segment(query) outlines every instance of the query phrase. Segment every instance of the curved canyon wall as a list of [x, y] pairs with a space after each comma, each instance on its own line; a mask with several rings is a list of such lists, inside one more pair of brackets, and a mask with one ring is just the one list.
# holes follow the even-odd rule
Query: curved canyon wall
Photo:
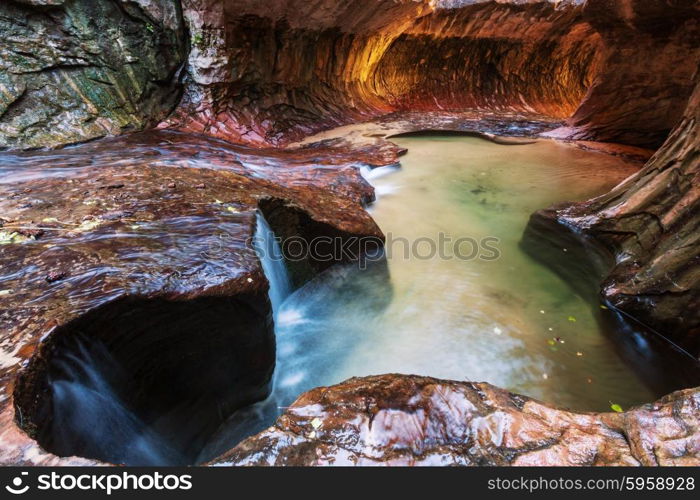
[[[0, 4], [0, 29], [8, 35], [0, 43], [0, 148], [20, 149], [55, 146], [157, 125], [201, 133], [255, 146], [281, 146], [327, 127], [398, 111], [481, 110], [543, 115], [569, 122], [550, 134], [565, 139], [607, 140], [654, 148], [668, 140], [641, 172], [599, 199], [558, 209], [556, 220], [604, 242], [618, 259], [603, 288], [609, 302], [664, 333], [696, 355], [699, 350], [700, 193], [698, 189], [700, 88], [698, 82], [700, 11], [696, 0], [354, 0], [350, 2], [286, 0], [160, 0], [15, 0]], [[256, 257], [235, 247], [253, 232], [254, 215], [263, 199], [286, 200], [304, 209], [314, 221], [351, 234], [382, 235], [362, 206], [372, 198], [356, 169], [342, 167], [379, 156], [377, 151], [313, 149], [256, 153], [206, 138], [188, 136], [189, 145], [180, 145], [178, 132], [160, 131], [87, 144], [76, 150], [6, 155], [0, 168], [7, 195], [0, 200], [0, 223], [11, 239], [0, 251], [4, 270], [2, 329], [3, 356], [0, 360], [0, 435], [3, 463], [56, 463], [23, 430], [37, 437], [48, 430], [31, 426], [52, 411], [39, 405], [55, 333], [71, 334], [82, 316], [109, 302], [137, 297], [184, 302], [215, 297], [227, 302], [253, 291], [268, 336], [270, 331], [266, 283]], [[593, 429], [593, 442], [569, 463], [656, 463], [697, 463], [697, 391], [688, 391], [618, 417], [577, 415], [558, 411], [481, 385], [457, 388], [472, 402], [444, 414], [464, 424], [446, 437], [464, 440], [464, 426], [490, 431], [490, 415], [508, 413], [518, 425], [523, 408], [547, 414], [538, 463], [566, 464], [581, 434]], [[451, 383], [399, 378], [394, 392], [382, 392], [389, 381], [352, 382], [335, 390], [340, 401], [371, 392], [391, 404], [395, 396]], [[233, 463], [251, 462], [248, 452], [277, 432], [311, 450], [307, 428], [284, 416], [279, 426], [234, 452]], [[468, 457], [455, 452], [455, 463], [519, 463], [512, 451], [492, 446], [493, 455]], [[236, 235], [223, 255], [204, 252], [223, 230]], [[564, 432], [575, 432], [552, 453], [548, 443]], [[245, 338], [244, 328], [216, 337], [228, 341]], [[267, 363], [254, 387], [266, 384], [272, 366]], [[483, 409], [476, 402], [484, 393], [497, 402]], [[348, 451], [336, 445], [326, 456], [345, 458]], [[403, 401], [407, 422], [413, 422], [416, 408]], [[641, 449], [657, 437], [665, 451]], [[326, 397], [325, 387], [300, 402]], [[171, 113], [180, 97], [180, 77], [186, 86], [179, 107]], [[643, 428], [624, 419], [642, 418]], [[683, 424], [675, 420], [681, 406]]]
[[183, 0], [184, 14], [192, 35], [187, 95], [169, 125], [255, 145], [282, 145], [324, 128], [394, 111], [475, 109], [536, 113], [561, 119], [571, 117], [567, 126], [553, 135], [565, 138], [615, 142], [657, 148], [679, 120], [691, 92], [700, 57], [697, 2], [687, 0], [554, 1], [436, 0], [411, 1], [361, 0], [350, 2], [283, 0], [263, 3], [243, 0]]
[[183, 0], [184, 15], [192, 34], [193, 44], [189, 62], [188, 89], [182, 105], [168, 124], [176, 127], [254, 145], [281, 145], [328, 127], [405, 109], [449, 110], [474, 108], [538, 113], [563, 119], [571, 115], [584, 97], [600, 61], [600, 36], [582, 19], [580, 2], [538, 0], [523, 2], [465, 1], [359, 0], [351, 2], [310, 2], [294, 0], [261, 3], [243, 0]]
[[574, 226], [608, 246], [616, 257], [616, 263], [611, 273], [603, 284], [603, 295], [617, 307], [669, 337], [696, 357], [700, 355], [700, 87], [698, 83], [691, 98], [683, 119], [663, 146], [640, 172], [602, 197], [558, 211], [556, 217], [562, 222]]
[[568, 128], [558, 135], [568, 138], [621, 143], [653, 148], [659, 147], [682, 116], [697, 79], [697, 72], [700, 62], [700, 6], [695, 0], [620, 0], [613, 2], [602, 0], [588, 0], [583, 11], [583, 17], [601, 36], [603, 50], [598, 72], [587, 96], [568, 123]]
[[179, 107], [161, 126], [208, 134], [234, 142], [262, 146], [281, 146], [325, 128], [401, 110], [435, 111], [472, 109], [537, 114], [568, 121], [567, 126], [551, 133], [554, 137], [615, 142], [657, 148], [680, 118], [692, 91], [699, 60], [700, 13], [694, 0], [354, 0], [349, 2], [288, 0], [263, 1], [240, 0], [16, 0], [0, 6], [0, 27], [7, 35], [0, 44], [0, 148], [50, 147], [152, 126], [165, 118], [180, 98], [180, 77], [186, 77], [185, 95]]

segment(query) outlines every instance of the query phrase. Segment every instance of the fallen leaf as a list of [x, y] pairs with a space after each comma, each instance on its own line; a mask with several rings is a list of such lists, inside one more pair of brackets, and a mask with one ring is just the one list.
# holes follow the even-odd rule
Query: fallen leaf
[[612, 410], [618, 413], [620, 413], [624, 412], [623, 408], [618, 404], [611, 404], [611, 406], [610, 406]]

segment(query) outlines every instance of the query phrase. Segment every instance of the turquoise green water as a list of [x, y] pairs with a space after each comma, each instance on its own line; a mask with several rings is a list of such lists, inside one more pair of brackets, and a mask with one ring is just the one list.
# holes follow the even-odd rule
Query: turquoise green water
[[[615, 353], [614, 347], [599, 329], [591, 305], [575, 294], [559, 277], [524, 254], [518, 245], [530, 214], [557, 201], [586, 199], [606, 191], [635, 171], [619, 159], [547, 141], [529, 145], [505, 146], [470, 137], [413, 137], [394, 140], [410, 151], [402, 160], [402, 169], [381, 175], [377, 170], [370, 175], [379, 197], [370, 212], [389, 239], [388, 273], [351, 267], [328, 272], [292, 295], [280, 308], [277, 327], [279, 358], [275, 391], [286, 401], [312, 387], [336, 383], [353, 376], [397, 372], [460, 380], [484, 381], [556, 404], [580, 410], [609, 410], [612, 403], [626, 407], [654, 399], [652, 395]], [[479, 258], [468, 260], [449, 257], [455, 246], [443, 245], [445, 255], [427, 258], [432, 246], [424, 240], [416, 246], [418, 255], [404, 253], [405, 244], [395, 242], [402, 237], [412, 243], [423, 238], [439, 241], [441, 233], [452, 240], [493, 238], [479, 250]], [[463, 258], [472, 254], [470, 242], [460, 248]], [[494, 246], [500, 258], [492, 259]]]

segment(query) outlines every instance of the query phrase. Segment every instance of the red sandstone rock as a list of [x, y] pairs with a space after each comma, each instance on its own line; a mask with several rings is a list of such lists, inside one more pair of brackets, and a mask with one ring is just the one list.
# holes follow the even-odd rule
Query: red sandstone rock
[[576, 227], [608, 247], [616, 259], [613, 269], [603, 284], [603, 295], [613, 304], [672, 339], [696, 357], [700, 357], [700, 131], [700, 83], [691, 98], [683, 119], [660, 150], [656, 153], [643, 170], [605, 195], [588, 202], [558, 209], [556, 216], [560, 221]]
[[[469, 107], [572, 119], [553, 136], [657, 146], [678, 120], [697, 81], [699, 16], [697, 2], [686, 0], [555, 1], [427, 0], [355, 0], [350, 2], [285, 0], [183, 0], [184, 15], [192, 33], [187, 93], [176, 114], [163, 124], [257, 146], [280, 145], [330, 126], [400, 110], [447, 111]], [[331, 142], [296, 152], [251, 151], [204, 139], [164, 133], [131, 136], [49, 154], [3, 155], [2, 231], [18, 230], [17, 242], [0, 247], [2, 306], [0, 313], [0, 462], [7, 464], [77, 464], [89, 461], [47, 455], [18, 425], [36, 437], [43, 414], [44, 369], [58, 340], [96, 317], [108, 335], [118, 334], [119, 315], [132, 299], [196, 304], [229, 299], [242, 308], [253, 304], [259, 327], [251, 337], [263, 341], [245, 366], [254, 397], [261, 397], [270, 370], [269, 307], [258, 261], [241, 243], [252, 233], [254, 209], [269, 198], [288, 223], [307, 217], [318, 226], [345, 234], [382, 235], [361, 206], [373, 196], [349, 162], [377, 165], [395, 161], [400, 151], [387, 144], [348, 149]], [[698, 465], [698, 391], [684, 391], [621, 415], [575, 415], [489, 386], [387, 375], [307, 392], [273, 428], [244, 442], [217, 463], [310, 465], [327, 463], [575, 465], [606, 464]], [[681, 122], [645, 169], [606, 196], [559, 212], [557, 217], [604, 242], [619, 259], [605, 286], [606, 297], [617, 306], [661, 330], [692, 351], [698, 347], [698, 213], [698, 129], [700, 97], [697, 89]], [[80, 130], [63, 127], [51, 141], [41, 139], [50, 127], [40, 127], [30, 141], [16, 135], [15, 119], [28, 101], [21, 86], [0, 81], [11, 97], [3, 106], [2, 144], [13, 146], [54, 145], [145, 125], [162, 116], [168, 107], [152, 96], [164, 95], [166, 101], [175, 95], [179, 21], [160, 1], [140, 0], [137, 4], [173, 36], [167, 65], [144, 68], [136, 87], [149, 86], [154, 68], [168, 84], [145, 96], [134, 111], [123, 101], [134, 82], [119, 80], [116, 108], [96, 106], [80, 95], [61, 100]], [[19, 4], [62, 9], [63, 0], [23, 0]], [[234, 235], [222, 253], [216, 236], [223, 231]], [[79, 77], [61, 81], [94, 87], [82, 69]], [[64, 280], [45, 280], [64, 267], [71, 270]], [[156, 35], [145, 35], [151, 45], [168, 44]], [[118, 64], [137, 62], [118, 51]], [[42, 220], [41, 238], [30, 232]], [[40, 57], [42, 72], [55, 70]], [[225, 401], [229, 410], [245, 401]]]
[[[331, 231], [342, 237], [352, 235], [384, 238], [363, 207], [374, 195], [356, 168], [327, 168], [344, 157], [319, 148], [262, 155], [215, 140], [165, 131], [131, 135], [64, 150], [2, 155], [2, 192], [0, 202], [4, 233], [40, 220], [46, 233], [38, 240], [22, 237], [0, 246], [0, 415], [0, 464], [87, 463], [70, 459], [61, 461], [43, 451], [33, 437], [50, 446], [52, 418], [50, 376], [52, 357], [76, 337], [109, 345], [110, 352], [134, 378], [128, 401], [145, 415], [170, 413], [191, 403], [198, 409], [182, 415], [179, 434], [207, 432], [195, 422], [208, 407], [221, 418], [237, 408], [265, 397], [274, 365], [274, 344], [266, 282], [257, 256], [247, 241], [254, 234], [256, 209], [265, 199], [291, 205], [315, 224], [304, 230]], [[177, 183], [179, 190], [163, 189], [163, 182]], [[203, 438], [193, 434], [191, 449]], [[214, 400], [201, 400], [202, 394], [213, 394]], [[121, 189], [102, 189], [118, 183]]]
[[244, 441], [228, 453], [213, 462], [217, 465], [268, 465], [283, 466], [356, 465], [496, 465], [535, 466], [646, 465], [700, 465], [700, 391], [690, 390], [674, 393], [657, 402], [619, 414], [576, 414], [498, 389], [488, 384], [446, 381], [414, 376], [386, 375], [353, 379], [335, 386], [318, 388], [305, 393], [281, 416], [273, 427]]

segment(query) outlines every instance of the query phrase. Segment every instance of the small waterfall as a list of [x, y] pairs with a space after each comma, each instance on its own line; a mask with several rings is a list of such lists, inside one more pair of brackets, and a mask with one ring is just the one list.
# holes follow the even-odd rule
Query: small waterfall
[[269, 297], [272, 304], [273, 314], [276, 315], [282, 302], [292, 293], [292, 286], [280, 244], [265, 218], [259, 211], [258, 211], [256, 233], [254, 239], [254, 246], [263, 268], [264, 273], [269, 282]]
[[76, 336], [71, 342], [72, 351], [63, 353], [53, 360], [52, 400], [53, 418], [48, 438], [51, 445], [51, 451], [62, 456], [78, 455], [96, 458], [116, 464], [160, 466], [186, 464], [187, 460], [169, 446], [165, 440], [150, 429], [123, 400], [116, 387], [125, 385], [126, 376], [100, 341]]

